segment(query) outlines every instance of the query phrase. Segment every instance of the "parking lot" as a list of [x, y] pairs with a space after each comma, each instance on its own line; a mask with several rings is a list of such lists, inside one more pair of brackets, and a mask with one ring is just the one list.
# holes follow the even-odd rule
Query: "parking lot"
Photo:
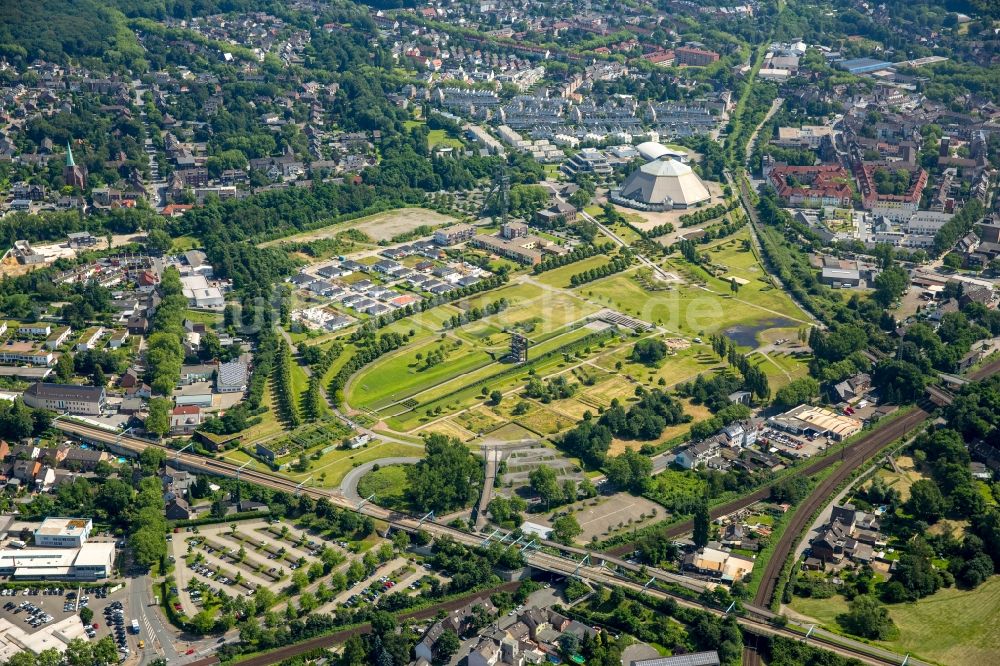
[[[44, 584], [30, 588], [0, 588], [0, 617], [30, 636], [41, 635], [36, 639], [40, 642], [45, 639], [41, 634], [77, 635], [94, 641], [110, 634], [117, 641], [124, 657], [131, 652], [126, 641], [118, 641], [116, 627], [110, 612], [117, 608], [124, 617], [125, 590], [90, 584], [84, 585], [54, 583], [46, 587]], [[88, 608], [94, 613], [90, 623], [85, 626], [79, 616], [82, 608]], [[71, 619], [75, 617], [79, 623], [79, 629]], [[68, 626], [73, 629], [70, 633], [63, 629]]]
[[811, 438], [793, 435], [773, 428], [767, 427], [762, 430], [759, 436], [761, 442], [769, 452], [781, 454], [794, 458], [811, 458], [824, 452], [830, 444], [835, 444], [824, 437], [815, 437]]

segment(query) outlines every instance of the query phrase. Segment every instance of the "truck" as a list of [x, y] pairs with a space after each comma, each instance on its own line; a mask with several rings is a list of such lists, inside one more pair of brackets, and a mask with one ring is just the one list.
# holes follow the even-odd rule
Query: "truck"
[[9, 547], [16, 549], [21, 549], [25, 548], [27, 544], [22, 540], [14, 539], [9, 542]]
[[138, 635], [140, 631], [139, 623], [137, 619], [131, 619], [131, 629], [132, 633]]

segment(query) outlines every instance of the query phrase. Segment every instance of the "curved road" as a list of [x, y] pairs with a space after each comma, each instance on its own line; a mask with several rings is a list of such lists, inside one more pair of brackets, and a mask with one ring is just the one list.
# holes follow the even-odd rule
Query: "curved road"
[[400, 464], [415, 464], [423, 458], [416, 457], [389, 457], [363, 463], [354, 468], [345, 476], [340, 485], [340, 493], [349, 501], [355, 504], [359, 503], [364, 499], [358, 494], [357, 489], [359, 483], [362, 477], [377, 465], [381, 467]]

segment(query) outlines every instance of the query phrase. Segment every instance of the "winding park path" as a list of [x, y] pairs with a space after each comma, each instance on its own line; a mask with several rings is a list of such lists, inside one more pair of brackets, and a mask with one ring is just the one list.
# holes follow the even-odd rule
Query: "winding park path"
[[389, 457], [363, 463], [352, 469], [342, 480], [340, 486], [340, 493], [348, 500], [354, 503], [359, 503], [364, 499], [358, 494], [357, 489], [361, 478], [370, 471], [377, 465], [381, 467], [390, 465], [415, 464], [423, 458], [416, 457]]

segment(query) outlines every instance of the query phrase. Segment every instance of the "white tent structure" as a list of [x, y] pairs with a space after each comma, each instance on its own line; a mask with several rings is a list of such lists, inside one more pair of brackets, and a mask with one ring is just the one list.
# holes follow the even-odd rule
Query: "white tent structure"
[[711, 196], [707, 188], [691, 167], [669, 157], [663, 157], [649, 162], [628, 176], [620, 189], [609, 194], [614, 203], [643, 210], [656, 210], [685, 209], [710, 200]]
[[688, 155], [685, 151], [680, 151], [669, 148], [660, 143], [652, 141], [648, 141], [638, 144], [635, 148], [642, 158], [648, 161], [657, 160], [666, 157], [670, 157], [685, 164], [688, 160]]

